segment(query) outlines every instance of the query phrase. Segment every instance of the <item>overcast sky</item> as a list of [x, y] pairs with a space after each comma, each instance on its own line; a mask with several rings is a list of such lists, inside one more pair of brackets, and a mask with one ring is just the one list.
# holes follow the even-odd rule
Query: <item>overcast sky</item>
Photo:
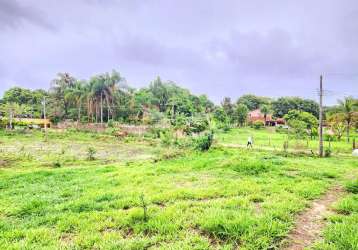
[[348, 94], [358, 96], [358, 0], [215, 0], [68, 0], [0, 0], [0, 96], [8, 87], [17, 86], [48, 89], [51, 81], [58, 72], [68, 72], [78, 78], [85, 79], [92, 75], [116, 69], [126, 78], [130, 86], [137, 87], [147, 86], [158, 74], [162, 79], [173, 81], [197, 94], [206, 94], [217, 103], [225, 96], [236, 98], [245, 93], [251, 93], [275, 97], [285, 95], [315, 98], [320, 74], [324, 73], [324, 83], [327, 90], [327, 103], [334, 103], [336, 99]]

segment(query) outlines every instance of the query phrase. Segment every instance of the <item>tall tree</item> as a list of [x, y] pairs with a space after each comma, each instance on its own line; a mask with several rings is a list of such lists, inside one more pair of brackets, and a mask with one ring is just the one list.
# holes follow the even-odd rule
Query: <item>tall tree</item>
[[319, 107], [318, 103], [312, 100], [299, 98], [300, 97], [281, 97], [276, 100], [272, 102], [272, 106], [273, 114], [274, 116], [282, 118], [285, 115], [291, 110], [298, 110], [308, 112], [312, 114], [316, 117], [318, 118], [319, 114]]
[[63, 110], [65, 119], [66, 118], [68, 118], [70, 104], [68, 100], [65, 99], [65, 93], [67, 89], [75, 87], [76, 79], [73, 77], [68, 73], [58, 73], [57, 78], [56, 78], [52, 81], [52, 85], [50, 91], [52, 95], [53, 99], [56, 103], [55, 105], [59, 108]]
[[239, 104], [238, 106], [237, 104], [236, 110], [236, 114], [237, 120], [239, 125], [242, 126], [246, 123], [249, 110], [247, 106], [243, 104]]
[[223, 102], [222, 100], [221, 105], [224, 110], [226, 114], [229, 118], [232, 123], [234, 119], [234, 104], [232, 102], [230, 97], [224, 97]]
[[249, 94], [241, 96], [237, 101], [237, 104], [244, 104], [250, 111], [255, 110], [260, 108], [260, 106], [269, 104], [271, 102], [270, 98], [266, 97], [263, 97], [250, 94]]
[[167, 85], [165, 85], [162, 81], [160, 77], [156, 77], [158, 78], [156, 79], [150, 84], [149, 89], [152, 93], [154, 97], [155, 99], [156, 97], [156, 103], [158, 107], [160, 112], [165, 112], [167, 107], [167, 106], [170, 96], [169, 94]]
[[75, 106], [76, 104], [77, 110], [77, 121], [79, 122], [81, 121], [81, 117], [82, 103], [87, 93], [86, 92], [86, 87], [85, 89], [86, 83], [85, 81], [76, 81], [76, 82], [72, 88], [69, 88], [65, 90], [64, 97], [65, 101], [69, 103], [74, 103]]
[[344, 114], [344, 119], [346, 123], [347, 142], [351, 141], [350, 140], [350, 128], [352, 125], [353, 117], [357, 107], [357, 100], [356, 100], [352, 97], [346, 97], [342, 100], [338, 100], [339, 106], [341, 110]]

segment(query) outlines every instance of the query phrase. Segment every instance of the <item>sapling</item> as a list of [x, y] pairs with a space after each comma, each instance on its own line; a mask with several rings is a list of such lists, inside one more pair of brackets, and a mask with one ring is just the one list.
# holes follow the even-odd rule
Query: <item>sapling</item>
[[144, 221], [147, 221], [148, 220], [147, 211], [147, 205], [145, 201], [144, 194], [142, 194], [141, 193], [140, 198], [141, 205], [143, 209], [143, 217]]
[[89, 147], [87, 150], [87, 159], [93, 161], [91, 160], [95, 160], [96, 149], [92, 147]]

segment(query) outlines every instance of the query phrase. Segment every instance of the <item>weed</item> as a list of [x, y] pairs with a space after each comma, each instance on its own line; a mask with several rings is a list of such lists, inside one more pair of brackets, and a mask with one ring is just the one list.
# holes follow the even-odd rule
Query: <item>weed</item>
[[358, 178], [346, 184], [346, 188], [348, 192], [350, 192], [354, 194], [358, 194]]
[[147, 205], [145, 199], [144, 194], [141, 194], [140, 197], [140, 203], [143, 210], [143, 220], [146, 222], [148, 220], [147, 209]]

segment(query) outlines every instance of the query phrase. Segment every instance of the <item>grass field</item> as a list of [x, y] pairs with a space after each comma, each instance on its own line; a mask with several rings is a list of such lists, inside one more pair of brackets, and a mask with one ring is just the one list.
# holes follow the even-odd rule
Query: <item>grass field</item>
[[[285, 237], [293, 226], [296, 215], [333, 185], [344, 185], [357, 177], [358, 161], [349, 155], [351, 145], [340, 142], [334, 145], [339, 151], [339, 155], [321, 159], [313, 156], [282, 152], [284, 135], [265, 130], [235, 129], [225, 134], [218, 134], [214, 147], [207, 152], [200, 153], [189, 149], [185, 151], [161, 145], [159, 140], [140, 139], [136, 138], [121, 141], [111, 136], [76, 133], [50, 134], [49, 141], [45, 144], [41, 134], [11, 135], [1, 134], [0, 141], [1, 152], [0, 165], [0, 249], [236, 249], [276, 249], [285, 244]], [[357, 239], [358, 199], [354, 191], [355, 184], [351, 184], [351, 192], [335, 204], [336, 214], [330, 218], [330, 223], [324, 231], [324, 242], [315, 244], [315, 249], [358, 249]], [[232, 145], [244, 145], [248, 134], [253, 134], [255, 142], [254, 149], [250, 150]], [[87, 160], [87, 150], [90, 145], [96, 149], [96, 161]], [[179, 156], [167, 160], [168, 150], [173, 157], [177, 151]]]

